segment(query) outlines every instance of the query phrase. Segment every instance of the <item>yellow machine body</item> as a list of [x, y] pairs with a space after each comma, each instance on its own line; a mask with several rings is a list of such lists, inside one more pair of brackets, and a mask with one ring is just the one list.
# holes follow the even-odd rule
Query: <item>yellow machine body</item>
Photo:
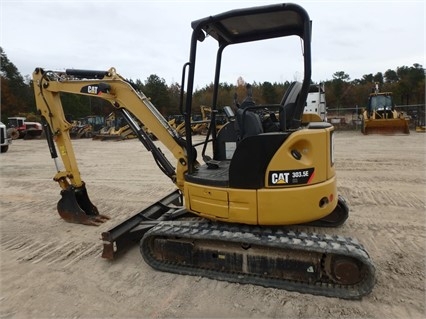
[[[338, 198], [334, 166], [332, 160], [332, 142], [333, 126], [322, 129], [313, 129], [305, 128], [291, 134], [279, 148], [268, 164], [264, 178], [264, 187], [259, 189], [238, 189], [226, 187], [216, 187], [186, 182], [184, 189], [186, 208], [191, 212], [210, 219], [241, 223], [265, 225], [283, 225], [304, 223], [320, 219], [329, 214], [336, 208]], [[302, 157], [298, 160], [291, 154], [296, 151]]]

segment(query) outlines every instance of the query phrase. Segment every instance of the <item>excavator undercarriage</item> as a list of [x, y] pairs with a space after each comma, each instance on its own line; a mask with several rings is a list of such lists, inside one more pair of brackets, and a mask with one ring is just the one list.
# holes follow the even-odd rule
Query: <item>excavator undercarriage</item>
[[[374, 285], [375, 268], [363, 246], [355, 239], [335, 235], [319, 234], [311, 231], [309, 225], [301, 225], [289, 227], [266, 227], [210, 221], [190, 214], [181, 206], [182, 197], [179, 191], [175, 191], [156, 203], [102, 234], [104, 245], [102, 257], [112, 260], [125, 251], [128, 245], [140, 241], [140, 251], [145, 261], [153, 268], [162, 271], [186, 275], [191, 275], [244, 284], [252, 284], [313, 294], [346, 299], [358, 299], [370, 292]], [[334, 214], [347, 217], [348, 209], [342, 197], [339, 207]], [[337, 226], [329, 220], [321, 225]], [[339, 224], [345, 221], [340, 219]]]
[[355, 299], [369, 293], [374, 283], [374, 269], [364, 248], [355, 240], [348, 238], [295, 231], [291, 229], [281, 228], [268, 228], [244, 226], [204, 221], [161, 222], [145, 234], [140, 244], [140, 250], [145, 261], [155, 269], [181, 274], [201, 276], [245, 284], [252, 284], [301, 292], [348, 299]]

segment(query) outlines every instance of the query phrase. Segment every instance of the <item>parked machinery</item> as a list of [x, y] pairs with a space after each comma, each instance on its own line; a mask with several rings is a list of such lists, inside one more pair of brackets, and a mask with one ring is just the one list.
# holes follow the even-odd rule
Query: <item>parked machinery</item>
[[362, 133], [366, 135], [372, 133], [401, 133], [408, 134], [410, 133], [409, 126], [409, 122], [410, 118], [406, 116], [403, 112], [398, 112], [394, 106], [392, 92], [379, 92], [379, 85], [376, 83], [374, 90], [369, 96], [367, 108], [362, 112], [362, 125], [361, 129]]
[[[49, 147], [58, 169], [54, 179], [60, 184], [62, 197], [58, 204], [58, 213], [68, 222], [96, 225], [109, 219], [106, 215], [101, 215], [89, 199], [85, 185], [80, 175], [69, 135], [70, 124], [65, 120], [60, 99], [61, 92], [93, 96], [109, 101], [122, 115], [137, 135], [142, 144], [151, 152], [158, 167], [177, 186], [175, 191], [102, 234], [104, 245], [103, 257], [111, 259], [130, 238], [141, 238], [140, 251], [145, 261], [155, 269], [182, 274], [201, 276], [234, 282], [255, 284], [314, 294], [352, 299], [368, 294], [374, 286], [374, 266], [366, 251], [358, 241], [350, 238], [299, 231], [290, 225], [301, 224], [335, 227], [342, 224], [348, 216], [348, 208], [344, 199], [338, 194], [333, 151], [334, 127], [325, 121], [302, 124], [302, 116], [311, 81], [311, 22], [304, 8], [294, 4], [276, 4], [235, 10], [193, 21], [189, 60], [183, 70], [180, 107], [185, 119], [186, 134], [184, 138], [177, 133], [143, 93], [135, 90], [129, 82], [112, 68], [108, 71], [72, 70], [57, 72], [37, 68], [33, 74], [36, 102], [46, 128]], [[256, 105], [249, 93], [230, 122], [216, 132], [216, 113], [223, 51], [230, 45], [277, 38], [287, 39], [291, 36], [300, 37], [303, 49], [303, 81], [293, 83], [278, 104]], [[214, 80], [211, 121], [208, 133], [201, 144], [194, 143], [191, 132], [192, 102], [194, 88], [197, 45], [205, 40], [217, 41], [218, 48]], [[279, 118], [276, 132], [264, 132], [261, 116], [266, 110], [278, 111]], [[174, 166], [134, 119], [134, 117], [150, 129], [176, 160]], [[65, 167], [61, 170], [58, 165], [55, 142]], [[268, 50], [264, 50], [261, 58], [266, 59]], [[200, 157], [196, 147], [202, 148]], [[231, 114], [230, 107], [223, 106]]]
[[131, 128], [122, 116], [116, 112], [111, 112], [105, 119], [105, 123], [103, 127], [99, 131], [98, 133], [93, 136], [93, 139], [98, 140], [121, 140], [133, 138], [136, 138], [136, 136]]
[[26, 117], [19, 116], [15, 117], [9, 117], [8, 119], [9, 125], [8, 134], [14, 139], [22, 138], [26, 139], [30, 139], [37, 138], [41, 136], [43, 131], [41, 123], [31, 121], [27, 121]]
[[70, 131], [70, 136], [73, 138], [91, 138], [96, 135], [97, 135], [100, 130], [104, 125], [105, 121], [103, 116], [97, 115], [90, 115], [75, 121], [74, 122]]

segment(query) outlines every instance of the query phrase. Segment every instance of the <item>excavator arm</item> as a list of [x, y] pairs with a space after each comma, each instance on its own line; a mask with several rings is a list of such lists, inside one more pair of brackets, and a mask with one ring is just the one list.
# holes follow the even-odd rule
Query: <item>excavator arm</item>
[[[38, 67], [33, 74], [34, 86], [37, 108], [42, 118], [51, 155], [55, 162], [57, 172], [53, 178], [61, 188], [61, 199], [58, 203], [58, 211], [61, 217], [69, 222], [96, 225], [105, 221], [108, 217], [100, 214], [88, 197], [84, 181], [81, 178], [70, 136], [71, 123], [66, 120], [61, 101], [61, 93], [70, 93], [101, 98], [108, 101], [122, 114], [144, 145], [152, 154], [158, 166], [176, 185], [183, 192], [184, 175], [187, 170], [187, 160], [185, 142], [163, 117], [144, 94], [135, 90], [132, 85], [117, 73], [113, 67], [107, 71], [69, 70], [64, 72], [46, 71]], [[158, 137], [177, 160], [176, 169], [133, 118], [136, 118], [146, 126], [154, 135]], [[61, 169], [57, 149], [64, 167]]]

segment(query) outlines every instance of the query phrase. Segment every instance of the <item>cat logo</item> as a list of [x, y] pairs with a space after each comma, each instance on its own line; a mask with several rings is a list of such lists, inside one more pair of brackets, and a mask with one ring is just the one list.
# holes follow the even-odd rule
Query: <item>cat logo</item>
[[87, 85], [82, 87], [80, 91], [82, 93], [97, 95], [101, 93], [101, 90], [100, 90], [98, 85], [94, 84], [95, 85]]
[[292, 170], [274, 171], [270, 171], [268, 177], [268, 185], [271, 186], [277, 186], [277, 187], [281, 186], [296, 185], [309, 184], [313, 181], [315, 168], [305, 168], [303, 169]]
[[103, 93], [109, 93], [111, 88], [111, 87], [109, 84], [105, 83], [100, 83], [98, 84], [86, 85], [81, 88], [80, 92], [82, 93], [95, 95], [99, 95]]
[[290, 173], [286, 172], [287, 173], [282, 173], [282, 172], [280, 173], [272, 173], [271, 176], [271, 180], [272, 184], [276, 185], [281, 184], [288, 184], [288, 178]]
[[90, 84], [87, 88], [87, 93], [93, 94], [97, 95], [98, 93], [98, 87], [96, 86], [90, 86]]

